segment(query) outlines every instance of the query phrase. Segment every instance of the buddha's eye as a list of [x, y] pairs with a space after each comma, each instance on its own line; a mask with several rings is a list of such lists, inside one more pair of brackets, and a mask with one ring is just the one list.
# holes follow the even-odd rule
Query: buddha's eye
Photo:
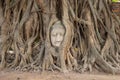
[[63, 36], [65, 34], [61, 33], [60, 32], [60, 36]]
[[56, 35], [57, 34], [53, 34], [51, 35], [55, 37]]

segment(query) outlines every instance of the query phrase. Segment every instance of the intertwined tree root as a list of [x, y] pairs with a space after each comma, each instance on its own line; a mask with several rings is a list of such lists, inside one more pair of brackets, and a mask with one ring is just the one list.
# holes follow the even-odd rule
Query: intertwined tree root
[[[112, 74], [120, 73], [120, 17], [111, 11], [110, 7], [109, 7], [111, 3], [110, 0], [0, 0], [0, 70], [4, 70], [4, 68], [16, 70], [27, 71], [37, 71], [52, 70], [50, 71], [58, 70], [62, 72], [67, 72], [73, 70], [81, 72], [89, 71], [93, 71], [93, 69], [97, 69], [99, 71], [103, 71], [109, 73], [114, 73]], [[62, 45], [58, 50], [58, 52], [56, 52], [54, 48], [50, 45], [49, 35], [50, 25], [51, 27], [55, 21], [61, 21], [64, 25], [66, 29], [66, 33], [65, 38]]]

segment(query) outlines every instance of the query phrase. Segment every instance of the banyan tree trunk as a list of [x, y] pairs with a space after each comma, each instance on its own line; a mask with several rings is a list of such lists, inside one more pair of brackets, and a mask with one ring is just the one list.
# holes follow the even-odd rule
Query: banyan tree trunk
[[[31, 71], [40, 70], [58, 70], [63, 72], [67, 72], [73, 70], [81, 72], [90, 71], [90, 72], [95, 70], [92, 69], [95, 69], [99, 71], [103, 71], [109, 73], [120, 73], [120, 17], [115, 14], [111, 9], [111, 4], [112, 4], [110, 0], [0, 0], [0, 70], [4, 70], [4, 68], [12, 69], [17, 70], [28, 71], [33, 70]], [[51, 43], [51, 37], [50, 39], [51, 33], [51, 28], [54, 24], [54, 23], [58, 21], [62, 23], [62, 24], [65, 28], [65, 33], [64, 38], [61, 44], [58, 48], [55, 48]]]

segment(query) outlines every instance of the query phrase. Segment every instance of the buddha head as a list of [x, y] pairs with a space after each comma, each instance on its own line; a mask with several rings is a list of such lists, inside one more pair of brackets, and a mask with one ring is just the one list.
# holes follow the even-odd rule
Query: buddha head
[[53, 47], [60, 47], [60, 46], [62, 43], [64, 39], [65, 33], [65, 28], [63, 24], [59, 21], [57, 22], [51, 27], [50, 32], [50, 40]]

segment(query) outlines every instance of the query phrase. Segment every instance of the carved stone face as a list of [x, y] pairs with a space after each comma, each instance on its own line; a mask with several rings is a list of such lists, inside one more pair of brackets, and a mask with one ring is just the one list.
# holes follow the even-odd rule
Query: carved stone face
[[59, 47], [63, 41], [64, 40], [65, 30], [64, 26], [59, 23], [59, 25], [57, 22], [56, 24], [52, 26], [50, 37], [51, 39], [52, 46], [57, 47]]

